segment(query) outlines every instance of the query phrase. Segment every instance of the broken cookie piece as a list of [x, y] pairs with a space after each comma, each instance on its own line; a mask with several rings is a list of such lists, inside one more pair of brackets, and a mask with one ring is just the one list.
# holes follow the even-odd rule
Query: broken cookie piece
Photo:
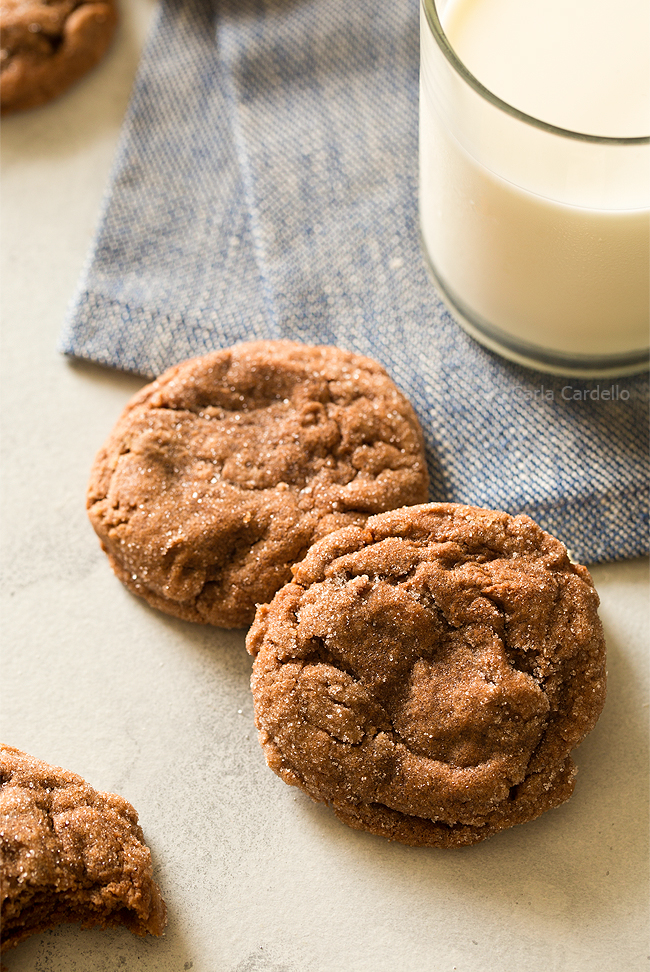
[[0, 749], [0, 872], [2, 895], [1, 948], [13, 947], [33, 933], [49, 929], [62, 922], [80, 922], [82, 927], [124, 925], [137, 935], [161, 935], [166, 922], [166, 909], [159, 889], [154, 880], [151, 858], [134, 808], [118, 795], [97, 792], [77, 775], [34, 758], [13, 747], [2, 745]]
[[556, 806], [572, 795], [576, 770], [570, 754], [596, 723], [605, 699], [605, 643], [597, 612], [598, 598], [587, 569], [571, 562], [563, 544], [540, 529], [530, 518], [455, 504], [426, 504], [370, 517], [365, 527], [339, 530], [316, 543], [269, 605], [261, 606], [247, 637], [247, 649], [255, 658], [252, 681], [257, 727], [269, 766], [286, 782], [327, 803], [347, 825], [408, 844], [449, 847], [472, 844]]

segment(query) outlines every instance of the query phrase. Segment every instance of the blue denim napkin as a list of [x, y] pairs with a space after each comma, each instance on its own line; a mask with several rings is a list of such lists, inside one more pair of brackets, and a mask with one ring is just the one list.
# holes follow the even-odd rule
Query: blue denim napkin
[[425, 430], [431, 477], [431, 499], [458, 501], [527, 514], [564, 541], [578, 559], [593, 562], [630, 557], [647, 551], [648, 491], [647, 376], [596, 382], [546, 376], [504, 361], [474, 343], [450, 318], [428, 278], [420, 251], [417, 218], [418, 0], [393, 0], [386, 4], [353, 4], [346, 0], [163, 0], [138, 73], [98, 233], [61, 341], [64, 353], [151, 376], [179, 360], [245, 339], [286, 337], [312, 343], [333, 343], [378, 359], [413, 402]]

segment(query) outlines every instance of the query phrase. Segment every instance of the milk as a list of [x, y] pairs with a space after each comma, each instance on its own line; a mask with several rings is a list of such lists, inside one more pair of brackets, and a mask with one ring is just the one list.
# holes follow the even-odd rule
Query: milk
[[615, 4], [596, 0], [476, 0], [451, 0], [444, 8], [441, 24], [454, 50], [472, 74], [492, 92], [512, 106], [550, 124], [581, 133], [612, 137], [638, 137], [650, 134], [650, 5], [647, 0], [616, 0]]
[[519, 112], [561, 129], [613, 139], [635, 139], [650, 132], [650, 5], [647, 0], [619, 0], [616, 6], [596, 0], [455, 0], [437, 5], [443, 29], [461, 62], [490, 93], [514, 108], [514, 113], [472, 86], [444, 56], [423, 13], [421, 37], [420, 154], [420, 219], [423, 242], [437, 281], [459, 319], [480, 340], [510, 357], [550, 370], [579, 373], [637, 370], [648, 341], [650, 294], [650, 162], [647, 145], [575, 138], [527, 121]]

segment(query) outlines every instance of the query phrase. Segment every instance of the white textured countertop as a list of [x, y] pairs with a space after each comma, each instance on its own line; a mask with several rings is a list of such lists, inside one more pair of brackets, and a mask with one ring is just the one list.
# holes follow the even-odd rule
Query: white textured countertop
[[2, 587], [2, 740], [80, 774], [96, 788], [120, 793], [137, 807], [170, 915], [164, 938], [140, 940], [121, 929], [104, 932], [67, 926], [33, 937], [5, 957], [10, 972], [111, 972], [115, 970], [222, 972], [631, 972], [647, 968], [648, 610], [647, 563], [638, 561], [594, 568], [609, 651], [609, 698], [599, 724], [575, 755], [580, 770], [575, 795], [565, 806], [475, 847], [451, 852], [409, 848], [345, 828], [328, 810], [282, 782], [267, 769], [254, 729], [244, 634], [182, 623], [157, 613], [125, 591], [112, 574], [85, 515], [84, 498], [90, 463], [130, 395], [143, 383], [133, 377], [67, 361], [55, 351], [63, 318], [91, 240], [153, 0], [130, 0], [116, 43], [104, 64], [59, 102], [2, 123], [2, 529], [4, 572]]

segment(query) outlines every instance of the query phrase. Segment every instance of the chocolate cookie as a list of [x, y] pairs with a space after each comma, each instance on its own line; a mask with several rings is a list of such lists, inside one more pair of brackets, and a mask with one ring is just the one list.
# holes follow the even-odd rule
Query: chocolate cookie
[[0, 107], [3, 114], [38, 106], [60, 95], [98, 63], [106, 51], [112, 39], [117, 21], [116, 0], [0, 0]]
[[291, 341], [246, 343], [185, 362], [169, 370], [133, 398], [95, 462], [88, 491], [88, 514], [119, 579], [153, 606], [183, 619], [226, 627], [247, 626], [253, 619], [257, 603], [266, 603], [291, 576], [291, 565], [302, 558], [314, 540], [345, 525], [364, 525], [368, 515], [428, 498], [422, 435], [413, 409], [378, 363], [334, 347], [312, 347]]
[[79, 922], [85, 927], [125, 924], [136, 935], [161, 935], [166, 921], [165, 905], [153, 877], [151, 858], [133, 807], [118, 795], [96, 792], [81, 777], [33, 758], [17, 749], [2, 745], [0, 749], [0, 872], [2, 892], [1, 948], [14, 946], [33, 933], [49, 929], [62, 922]]
[[597, 612], [598, 598], [587, 570], [570, 562], [564, 545], [541, 530], [529, 518], [454, 504], [431, 504], [389, 512], [369, 519], [365, 528], [345, 528], [321, 540], [294, 569], [294, 578], [268, 605], [260, 607], [246, 644], [255, 659], [252, 681], [257, 726], [269, 766], [289, 784], [301, 787], [316, 800], [327, 802], [346, 824], [408, 844], [448, 847], [475, 843], [505, 828], [531, 819], [571, 796], [576, 771], [569, 753], [595, 725], [605, 700], [605, 645]]

